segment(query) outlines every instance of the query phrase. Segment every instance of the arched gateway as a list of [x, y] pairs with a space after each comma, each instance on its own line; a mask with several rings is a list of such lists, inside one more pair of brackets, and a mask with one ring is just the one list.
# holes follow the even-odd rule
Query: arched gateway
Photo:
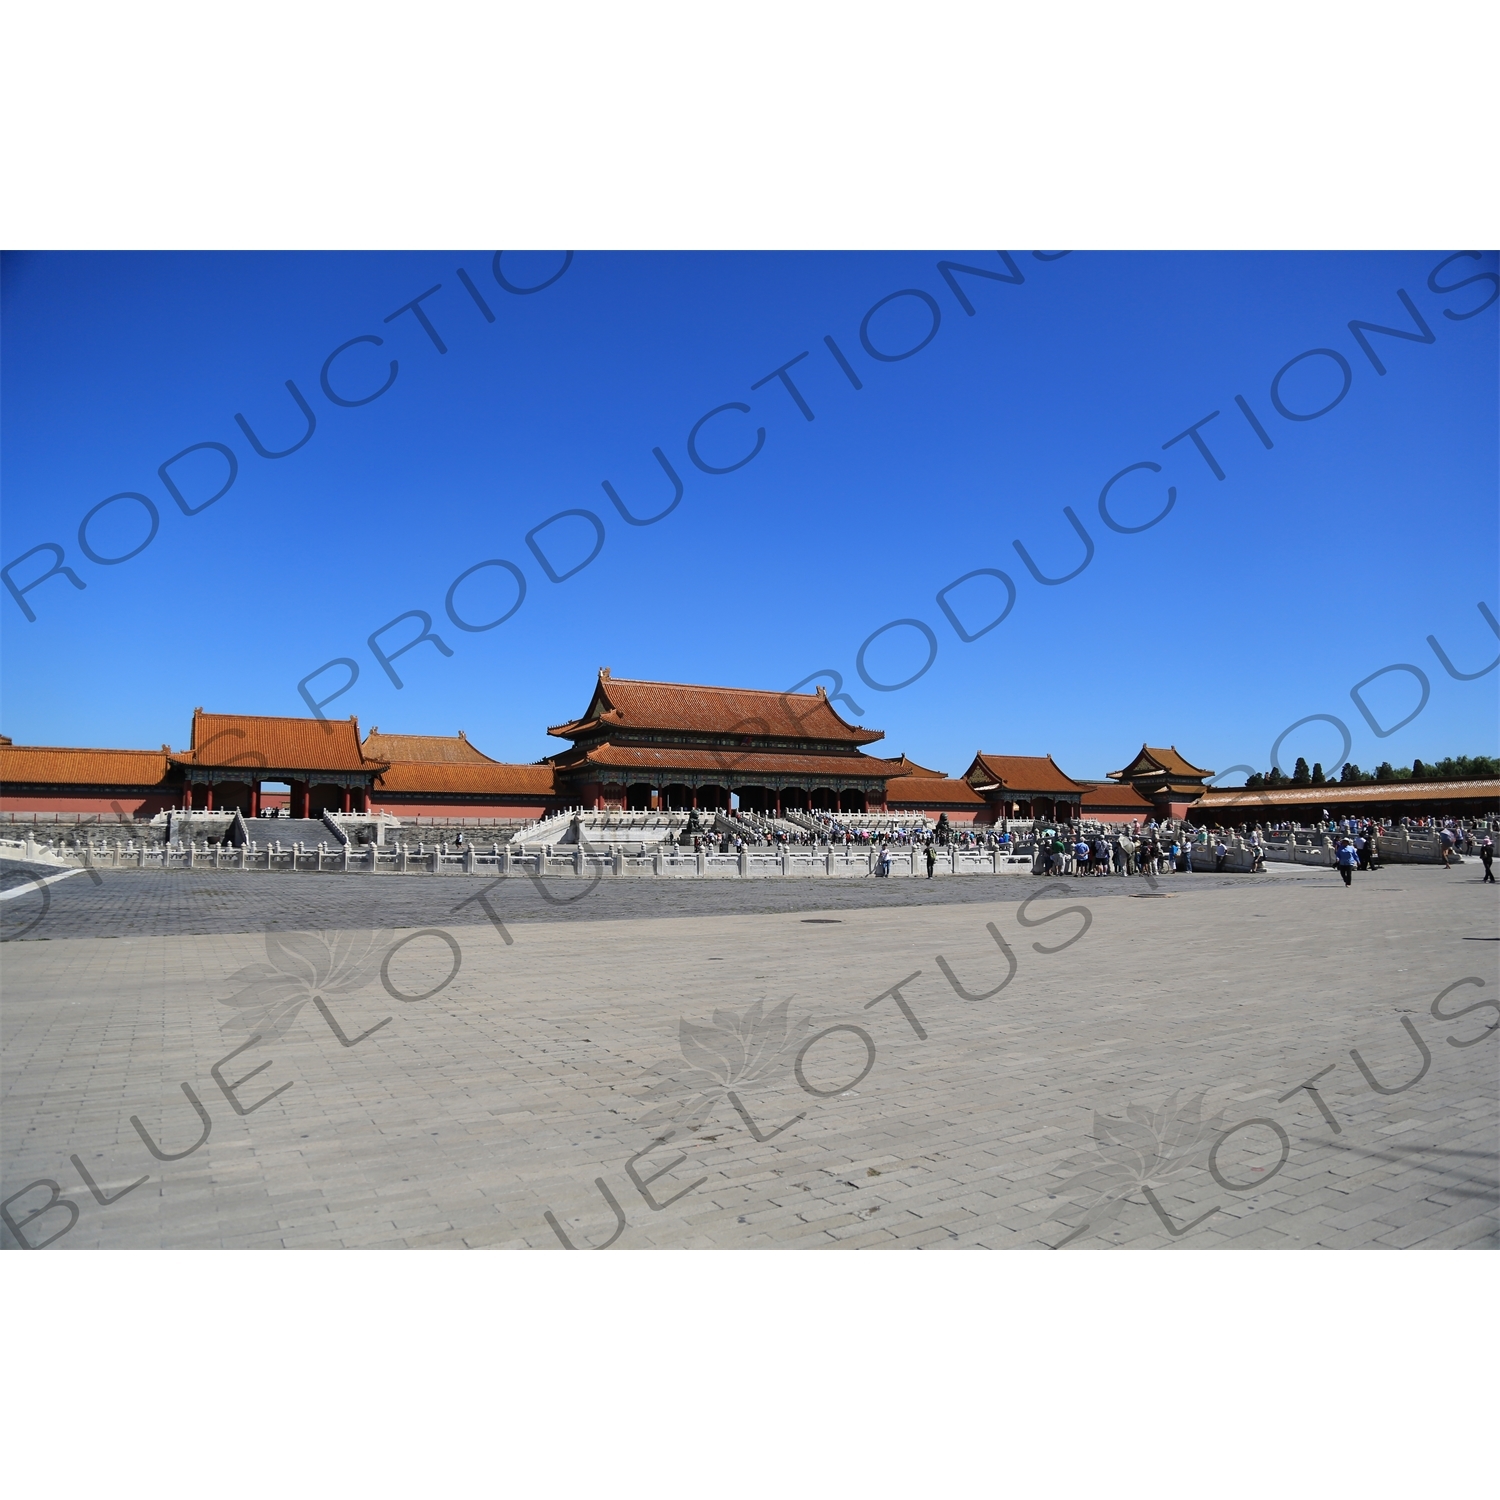
[[284, 783], [290, 786], [290, 812], [298, 818], [316, 817], [322, 812], [365, 811], [377, 776], [388, 767], [386, 761], [369, 758], [363, 753], [355, 720], [327, 720], [205, 713], [201, 707], [194, 710], [190, 749], [168, 757], [182, 778], [182, 806], [212, 810], [238, 810], [247, 817], [259, 815], [262, 782]]

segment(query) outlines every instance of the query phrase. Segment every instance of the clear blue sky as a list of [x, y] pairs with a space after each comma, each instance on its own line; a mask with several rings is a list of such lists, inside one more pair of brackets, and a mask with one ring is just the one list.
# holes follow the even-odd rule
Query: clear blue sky
[[[1457, 292], [1428, 289], [1443, 251], [1352, 254], [1011, 254], [1023, 285], [959, 275], [972, 317], [938, 271], [940, 258], [1006, 272], [995, 251], [857, 254], [578, 254], [554, 285], [521, 297], [496, 283], [491, 254], [21, 254], [3, 261], [3, 562], [55, 541], [87, 589], [55, 576], [27, 595], [36, 624], [3, 592], [3, 731], [21, 744], [184, 746], [192, 709], [305, 714], [297, 681], [334, 657], [357, 659], [360, 679], [325, 712], [396, 732], [466, 732], [487, 754], [529, 761], [561, 747], [544, 730], [582, 710], [600, 664], [621, 676], [780, 688], [832, 667], [888, 749], [959, 775], [975, 750], [1053, 754], [1070, 773], [1093, 777], [1124, 764], [1141, 742], [1172, 743], [1207, 766], [1268, 765], [1272, 740], [1297, 718], [1330, 713], [1348, 724], [1359, 765], [1496, 750], [1499, 675], [1455, 682], [1425, 642], [1434, 633], [1461, 670], [1476, 671], [1500, 651], [1477, 603], [1497, 613], [1497, 306], [1457, 320], [1492, 295], [1496, 255], [1453, 261], [1439, 283], [1490, 273]], [[493, 631], [465, 634], [443, 612], [448, 587], [467, 567], [497, 557], [519, 566], [529, 587], [521, 609]], [[157, 537], [133, 560], [102, 567], [80, 553], [78, 525], [90, 507], [125, 490], [147, 495], [161, 516]], [[932, 668], [902, 691], [874, 691], [856, 675], [856, 651], [871, 632], [902, 617], [925, 621], [938, 643]], [[1322, 347], [1349, 362], [1349, 393], [1323, 417], [1289, 422], [1272, 405], [1271, 380], [1290, 359]], [[861, 319], [882, 297], [923, 290], [941, 310], [936, 336], [911, 358], [880, 362], [861, 347]], [[1431, 701], [1407, 728], [1377, 739], [1348, 695], [1357, 681], [1393, 663], [1413, 663], [1431, 679]], [[1018, 596], [1007, 620], [972, 643], [961, 642], [933, 596], [980, 567], [1008, 573]], [[239, 478], [220, 501], [183, 515], [156, 471], [174, 453], [209, 440], [235, 451]], [[524, 536], [567, 508], [597, 514], [606, 536], [596, 560], [561, 584], [549, 581]], [[422, 645], [396, 659], [397, 691], [365, 643], [372, 630], [420, 608], [454, 655]], [[1339, 393], [1340, 367], [1323, 354], [1296, 365], [1279, 388], [1287, 409], [1310, 413]], [[932, 325], [927, 302], [908, 295], [875, 313], [868, 334], [887, 353], [912, 346]], [[146, 510], [128, 499], [101, 511], [87, 533], [97, 555], [124, 554], [146, 536]], [[870, 646], [866, 671], [891, 684], [922, 667], [927, 641], [903, 626]], [[509, 573], [489, 568], [463, 585], [457, 605], [475, 623], [501, 613], [515, 597]], [[1411, 329], [1403, 288], [1436, 337], [1431, 345], [1369, 335], [1388, 373], [1379, 375], [1347, 326], [1352, 319]], [[1371, 711], [1388, 726], [1417, 706], [1416, 678], [1398, 671], [1365, 689]], [[1039, 586], [1011, 543], [1019, 537], [1043, 573], [1068, 573], [1084, 556], [1062, 508], [1070, 505], [1097, 547], [1091, 566], [1068, 584]], [[1177, 504], [1159, 525], [1127, 536], [1100, 521], [1099, 490], [1114, 473], [1148, 459], [1112, 492], [1121, 524], [1148, 522], [1175, 485]], [[1004, 586], [985, 575], [950, 598], [971, 633], [1004, 603]], [[224, 460], [202, 449], [172, 470], [190, 504], [220, 487]], [[671, 498], [656, 446], [684, 482], [683, 502], [658, 525], [625, 525], [600, 486], [607, 479], [637, 515], [651, 516]], [[685, 444], [696, 420], [726, 402], [748, 403], [705, 426], [699, 456], [725, 468], [766, 432], [757, 457], [722, 476], [695, 468]], [[317, 416], [311, 441], [281, 460], [258, 457], [233, 418], [241, 411], [268, 448], [286, 447], [305, 431], [288, 378]], [[540, 539], [561, 573], [593, 544], [589, 522], [569, 521]], [[1286, 738], [1281, 758], [1337, 759], [1339, 733], [1319, 721]], [[374, 390], [399, 361], [391, 389], [357, 408], [334, 405], [319, 386], [324, 358], [364, 334], [329, 376], [346, 398]], [[562, 254], [507, 254], [501, 268], [517, 286], [547, 279]], [[1216, 409], [1202, 434], [1227, 477], [1219, 481], [1190, 440], [1161, 445]], [[791, 375], [816, 418], [808, 422], [780, 381], [751, 385], [805, 350]], [[383, 318], [439, 282], [423, 306], [448, 350], [441, 354], [412, 313]], [[1242, 393], [1275, 444], [1269, 452], [1234, 403]], [[831, 334], [863, 385], [857, 392], [822, 342]], [[495, 317], [488, 323], [455, 273], [463, 266]], [[39, 553], [13, 571], [23, 585], [51, 563]], [[320, 698], [345, 680], [337, 669], [310, 686]], [[417, 628], [408, 620], [383, 639], [392, 651]]]

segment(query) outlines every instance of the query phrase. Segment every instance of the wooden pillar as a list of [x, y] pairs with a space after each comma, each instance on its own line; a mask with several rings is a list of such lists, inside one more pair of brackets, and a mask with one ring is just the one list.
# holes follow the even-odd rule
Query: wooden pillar
[[261, 811], [261, 789], [259, 781], [252, 781], [250, 792], [250, 817], [258, 818]]
[[696, 810], [698, 807], [697, 789], [696, 783], [691, 789], [690, 805], [692, 810]]
[[352, 789], [347, 786], [343, 788], [342, 806], [342, 810], [346, 815], [352, 811]]
[[778, 819], [782, 819], [783, 810], [781, 789], [777, 787], [775, 795], [775, 814]]
[[214, 784], [211, 782], [207, 784], [205, 807], [209, 811], [214, 811]]

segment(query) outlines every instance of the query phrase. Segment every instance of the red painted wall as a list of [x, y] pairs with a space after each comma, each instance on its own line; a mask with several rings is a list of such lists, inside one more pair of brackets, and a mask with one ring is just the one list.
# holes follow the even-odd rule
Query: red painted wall
[[537, 819], [547, 816], [550, 810], [542, 801], [518, 805], [431, 801], [402, 801], [377, 798], [373, 804], [373, 811], [385, 811], [397, 817]]
[[985, 806], [976, 808], [971, 806], [956, 808], [944, 806], [935, 806], [931, 807], [891, 803], [886, 808], [891, 815], [910, 813], [922, 814], [935, 820], [946, 812], [950, 824], [990, 822], [989, 811]]
[[38, 795], [0, 793], [0, 811], [21, 813], [40, 812], [99, 814], [111, 817], [122, 815], [132, 818], [148, 819], [158, 812], [180, 806], [180, 791], [99, 795], [93, 792], [73, 794], [62, 792]]

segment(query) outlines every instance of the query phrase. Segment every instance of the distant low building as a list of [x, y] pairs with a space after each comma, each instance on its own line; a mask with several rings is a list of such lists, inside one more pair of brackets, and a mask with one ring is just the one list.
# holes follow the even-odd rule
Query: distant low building
[[1157, 818], [1187, 818], [1190, 809], [1206, 792], [1206, 780], [1216, 774], [1211, 770], [1198, 767], [1187, 761], [1174, 746], [1166, 748], [1143, 746], [1134, 759], [1124, 768], [1108, 773], [1109, 780], [1131, 789], [1142, 799], [1150, 803]]
[[987, 803], [988, 814], [984, 821], [995, 822], [1012, 819], [1074, 820], [1080, 816], [1083, 796], [1088, 789], [1087, 784], [1074, 780], [1058, 767], [1051, 756], [1012, 756], [980, 752], [976, 756], [962, 779]]
[[1121, 784], [1105, 780], [1086, 780], [1081, 783], [1086, 789], [1081, 800], [1081, 815], [1086, 820], [1120, 823], [1143, 823], [1160, 816], [1155, 803], [1128, 784]]
[[892, 813], [911, 812], [937, 818], [945, 814], [950, 822], [975, 823], [989, 823], [991, 809], [987, 801], [963, 780], [941, 777], [904, 776], [887, 782], [885, 806]]
[[1194, 823], [1229, 827], [1282, 822], [1310, 823], [1356, 817], [1398, 820], [1402, 818], [1492, 817], [1500, 812], [1500, 778], [1460, 781], [1405, 781], [1252, 789], [1216, 789], [1207, 791], [1189, 810]]
[[0, 809], [15, 812], [149, 819], [158, 812], [181, 805], [181, 786], [170, 779], [169, 751], [165, 745], [160, 751], [14, 746], [8, 737], [0, 737]]
[[530, 765], [498, 762], [475, 748], [461, 729], [456, 736], [385, 734], [373, 726], [362, 747], [367, 757], [387, 763], [375, 779], [371, 806], [399, 817], [491, 817], [540, 818], [550, 811], [556, 802], [555, 769], [549, 761]]

